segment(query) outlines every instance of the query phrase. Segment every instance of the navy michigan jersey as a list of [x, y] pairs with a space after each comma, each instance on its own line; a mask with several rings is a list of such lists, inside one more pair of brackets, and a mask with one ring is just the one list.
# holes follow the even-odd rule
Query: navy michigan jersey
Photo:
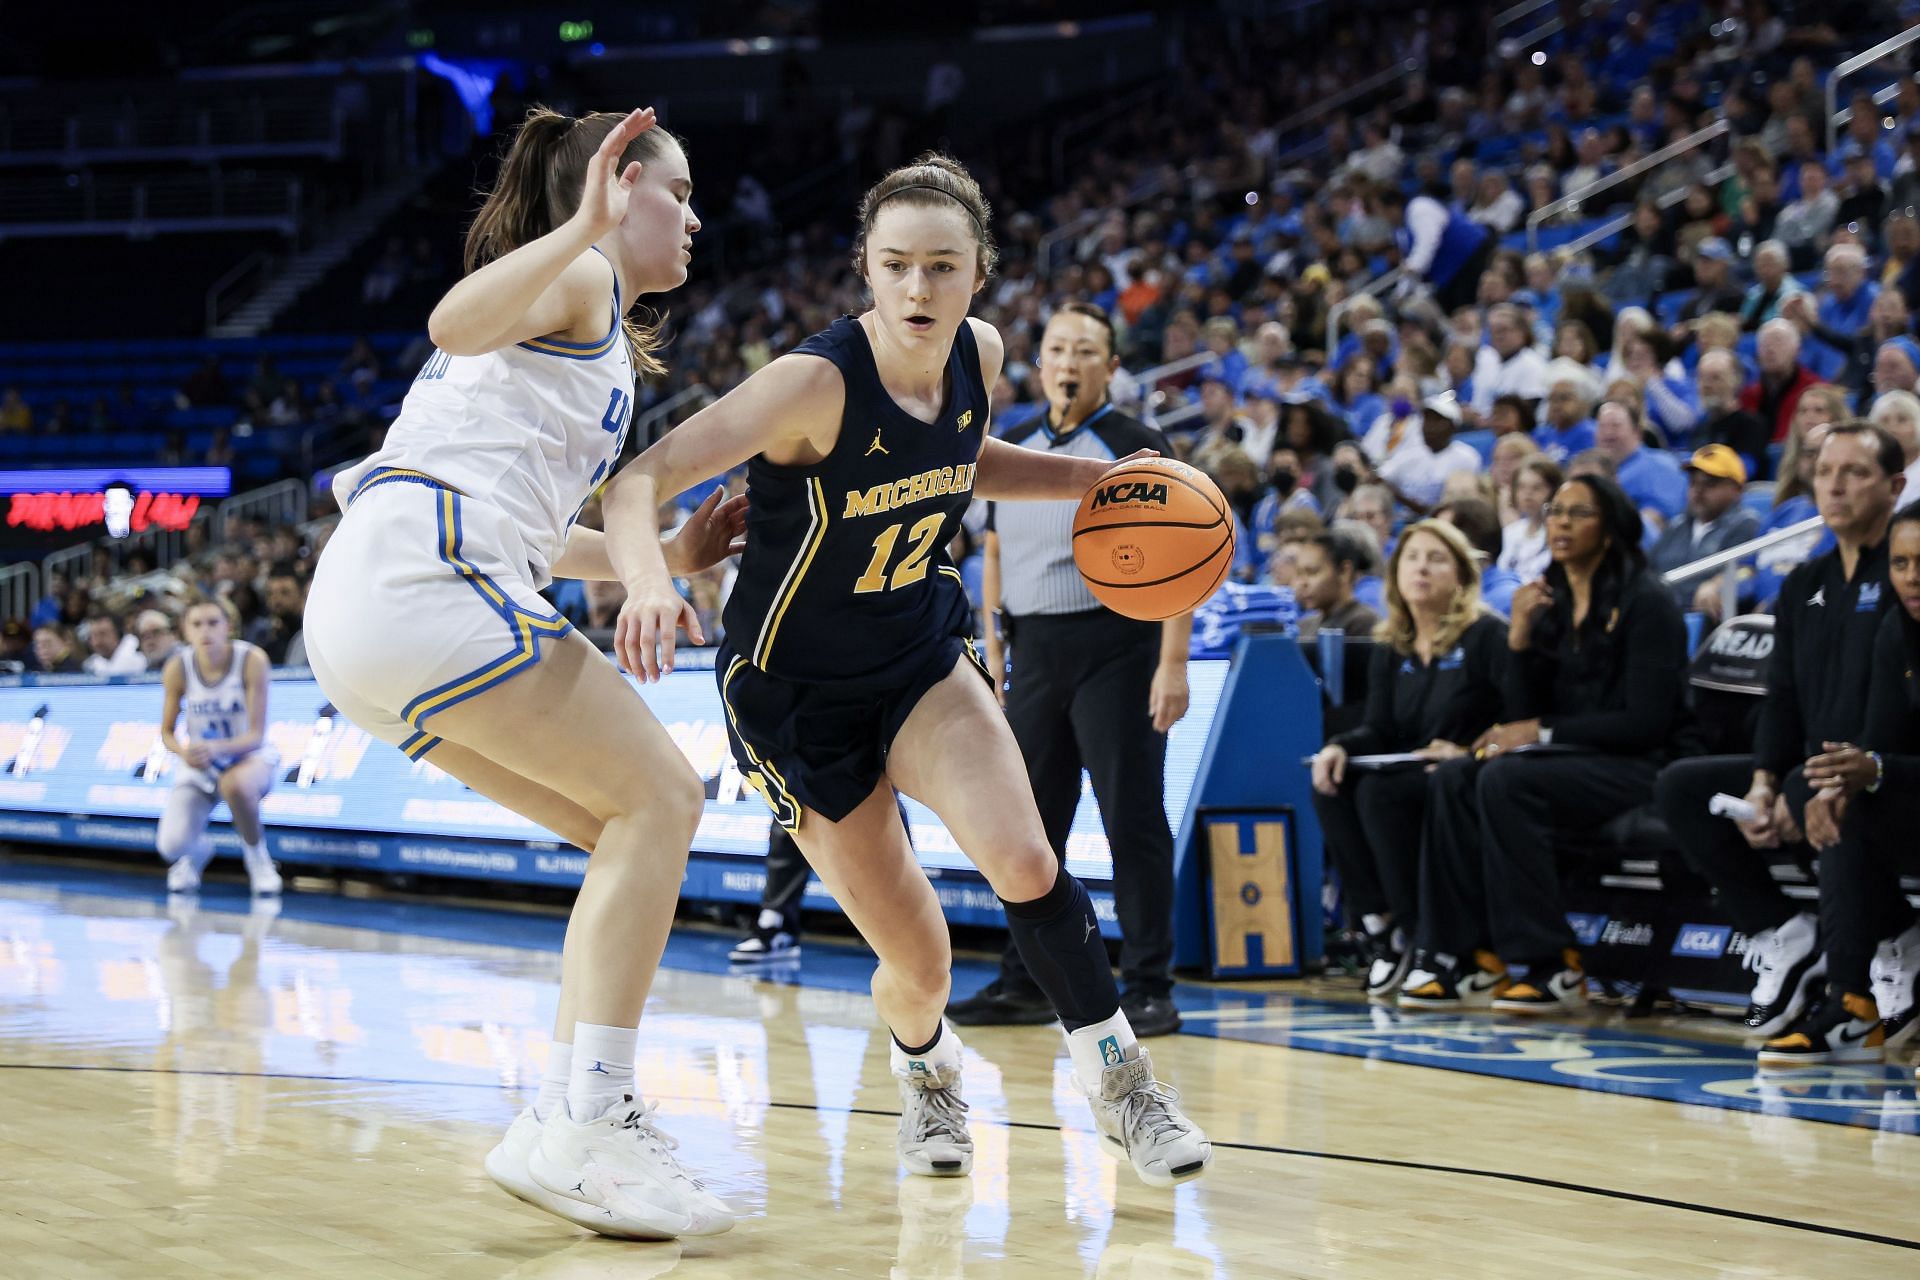
[[801, 682], [871, 682], [899, 673], [916, 652], [948, 636], [971, 633], [971, 611], [960, 577], [946, 550], [970, 501], [989, 408], [971, 323], [960, 325], [948, 360], [946, 400], [936, 421], [925, 423], [900, 408], [881, 383], [868, 338], [858, 319], [847, 315], [794, 350], [828, 359], [840, 370], [845, 386], [845, 408], [838, 439], [826, 458], [807, 466], [778, 466], [757, 455], [748, 465], [748, 542], [724, 618], [728, 646], [762, 672]]

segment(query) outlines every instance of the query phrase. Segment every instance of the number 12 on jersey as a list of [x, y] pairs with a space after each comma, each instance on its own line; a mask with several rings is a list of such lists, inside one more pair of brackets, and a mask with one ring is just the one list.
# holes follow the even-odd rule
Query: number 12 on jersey
[[937, 513], [925, 517], [913, 524], [908, 534], [909, 544], [907, 553], [889, 577], [887, 568], [905, 525], [903, 521], [889, 526], [873, 540], [874, 552], [869, 564], [854, 586], [855, 594], [871, 593], [908, 586], [925, 579], [928, 561], [945, 518], [944, 514]]

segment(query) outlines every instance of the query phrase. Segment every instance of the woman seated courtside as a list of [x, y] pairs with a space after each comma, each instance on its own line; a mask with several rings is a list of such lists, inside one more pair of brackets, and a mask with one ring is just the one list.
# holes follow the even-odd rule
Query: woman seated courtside
[[[1672, 595], [1645, 565], [1640, 514], [1619, 486], [1602, 475], [1564, 482], [1545, 511], [1551, 563], [1543, 578], [1522, 587], [1514, 597], [1503, 683], [1506, 720], [1478, 739], [1473, 757], [1440, 765], [1429, 789], [1416, 955], [1398, 1000], [1406, 1008], [1490, 1007], [1513, 1013], [1560, 1012], [1585, 1004], [1585, 977], [1566, 916], [1555, 864], [1556, 838], [1569, 831], [1590, 830], [1652, 798], [1655, 776], [1682, 748], [1689, 722], [1683, 706], [1687, 632]], [[1527, 970], [1517, 983], [1508, 976], [1508, 962]]]
[[1339, 871], [1350, 913], [1363, 927], [1368, 964], [1368, 996], [1388, 997], [1405, 977], [1418, 908], [1421, 837], [1429, 774], [1425, 766], [1374, 768], [1353, 764], [1352, 756], [1416, 753], [1435, 763], [1456, 758], [1495, 720], [1501, 707], [1500, 669], [1505, 653], [1505, 625], [1483, 608], [1473, 551], [1455, 527], [1427, 519], [1408, 528], [1397, 545], [1387, 573], [1387, 613], [1371, 658], [1364, 721], [1330, 740], [1312, 761], [1314, 802], [1329, 853]]

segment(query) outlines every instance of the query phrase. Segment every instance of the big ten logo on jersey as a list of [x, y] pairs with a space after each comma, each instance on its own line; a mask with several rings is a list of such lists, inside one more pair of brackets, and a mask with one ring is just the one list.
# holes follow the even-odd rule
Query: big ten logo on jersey
[[416, 383], [443, 379], [453, 357], [449, 354], [436, 348], [423, 364], [415, 379]]
[[1121, 480], [1098, 488], [1095, 492], [1092, 507], [1097, 510], [1114, 505], [1136, 503], [1165, 505], [1169, 500], [1169, 489], [1168, 484]]

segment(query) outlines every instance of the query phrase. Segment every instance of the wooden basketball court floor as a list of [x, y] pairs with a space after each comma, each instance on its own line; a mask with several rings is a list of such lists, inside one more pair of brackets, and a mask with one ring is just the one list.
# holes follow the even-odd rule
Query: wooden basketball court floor
[[[687, 1158], [744, 1212], [731, 1235], [678, 1245], [602, 1241], [508, 1198], [481, 1173], [481, 1157], [537, 1084], [555, 1000], [561, 923], [557, 916], [309, 893], [253, 911], [237, 887], [209, 887], [196, 906], [167, 903], [158, 876], [0, 858], [0, 1277], [891, 1277], [900, 1280], [1264, 1277], [1750, 1277], [1920, 1275], [1920, 1113], [1909, 1065], [1811, 1072], [1788, 1084], [1758, 1080], [1734, 1041], [1686, 1028], [1594, 1018], [1540, 1027], [1484, 1018], [1404, 1019], [1353, 1003], [1344, 984], [1181, 989], [1188, 1032], [1150, 1042], [1158, 1065], [1217, 1144], [1209, 1176], [1169, 1193], [1149, 1190], [1097, 1149], [1054, 1028], [979, 1029], [966, 1034], [976, 1165], [970, 1180], [903, 1179], [893, 1151], [896, 1099], [858, 952], [810, 944], [798, 968], [769, 981], [727, 973], [724, 937], [677, 933], [642, 1028], [641, 1073]], [[977, 961], [956, 976], [965, 991], [986, 974]]]

